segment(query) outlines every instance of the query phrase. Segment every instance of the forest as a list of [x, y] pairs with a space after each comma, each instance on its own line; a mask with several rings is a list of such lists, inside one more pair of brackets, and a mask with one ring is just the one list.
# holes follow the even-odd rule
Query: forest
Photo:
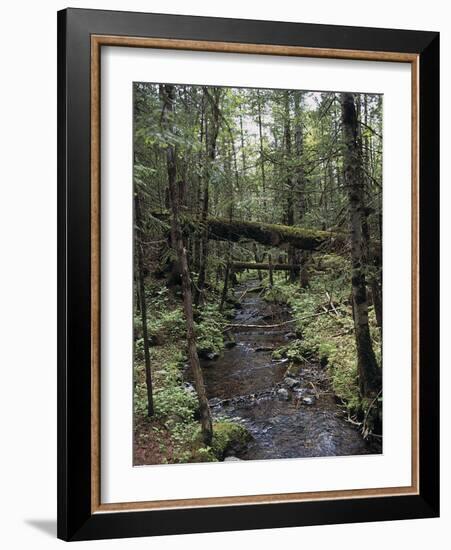
[[134, 465], [370, 454], [382, 452], [382, 95], [362, 93], [213, 87], [188, 85], [135, 83], [133, 91], [134, 185]]

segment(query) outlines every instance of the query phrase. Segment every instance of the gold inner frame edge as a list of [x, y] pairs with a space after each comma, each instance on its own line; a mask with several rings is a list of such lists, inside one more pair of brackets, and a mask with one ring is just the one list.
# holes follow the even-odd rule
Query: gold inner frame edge
[[[346, 498], [384, 497], [419, 494], [419, 250], [419, 54], [337, 49], [190, 40], [134, 37], [108, 35], [91, 35], [91, 90], [90, 94], [91, 116], [91, 338], [91, 513], [102, 513], [139, 510], [154, 510], [192, 508], [219, 506], [336, 500]], [[292, 493], [162, 500], [135, 502], [101, 503], [100, 492], [100, 289], [100, 191], [101, 184], [100, 165], [101, 144], [100, 139], [100, 87], [101, 77], [100, 54], [102, 46], [128, 47], [269, 55], [410, 63], [412, 76], [411, 97], [412, 196], [412, 389], [412, 478], [410, 486]]]

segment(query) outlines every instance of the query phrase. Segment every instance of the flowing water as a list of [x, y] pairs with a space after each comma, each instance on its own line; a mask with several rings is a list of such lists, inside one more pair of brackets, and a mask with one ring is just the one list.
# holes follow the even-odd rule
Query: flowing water
[[[234, 345], [224, 351], [219, 358], [212, 360], [203, 360], [201, 364], [211, 408], [215, 417], [226, 417], [242, 423], [253, 436], [246, 448], [233, 452], [240, 459], [266, 459], [367, 454], [372, 452], [355, 428], [346, 421], [330, 390], [327, 368], [315, 363], [302, 365], [297, 376], [286, 378], [288, 361], [272, 361], [272, 350], [286, 343], [294, 336], [292, 332], [294, 324], [287, 323], [291, 318], [287, 308], [276, 304], [267, 304], [258, 291], [258, 280], [251, 280], [234, 288], [235, 298], [240, 305], [232, 323], [244, 326], [232, 329]], [[278, 327], [252, 328], [243, 325], [276, 325], [286, 323]]]

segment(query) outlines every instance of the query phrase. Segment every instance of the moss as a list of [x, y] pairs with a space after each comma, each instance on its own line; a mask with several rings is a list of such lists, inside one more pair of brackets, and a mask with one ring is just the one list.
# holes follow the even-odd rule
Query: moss
[[278, 360], [285, 358], [290, 359], [293, 369], [296, 369], [298, 364], [305, 362], [306, 359], [311, 359], [313, 354], [309, 344], [303, 340], [299, 339], [294, 339], [291, 343], [279, 348], [273, 352], [272, 357], [273, 359]]
[[223, 460], [228, 452], [237, 452], [243, 449], [251, 438], [250, 433], [242, 425], [228, 421], [219, 421], [213, 423], [213, 440], [211, 446], [207, 447], [203, 446], [200, 428], [197, 425], [194, 440], [195, 442], [190, 451], [186, 453], [187, 462], [215, 462]]
[[[213, 441], [211, 447], [205, 447], [202, 440], [199, 422], [197, 418], [198, 408], [198, 399], [196, 393], [186, 388], [183, 373], [184, 365], [187, 361], [186, 354], [185, 322], [180, 302], [165, 290], [148, 280], [146, 292], [152, 313], [149, 323], [150, 334], [159, 336], [151, 350], [152, 379], [155, 414], [150, 420], [146, 417], [147, 407], [147, 395], [142, 337], [139, 333], [140, 319], [135, 319], [134, 376], [134, 398], [136, 463], [171, 463], [208, 462], [222, 460], [226, 452], [243, 447], [251, 436], [243, 426], [229, 422], [215, 422]], [[219, 312], [217, 304], [208, 303], [196, 312], [197, 343], [199, 348], [215, 352], [223, 351], [224, 343], [222, 328], [225, 322], [224, 313]], [[210, 299], [214, 290], [209, 289]]]
[[333, 272], [334, 271], [339, 272], [350, 271], [351, 268], [349, 259], [347, 257], [337, 254], [330, 253], [322, 255], [319, 260], [317, 266], [320, 269]]
[[343, 241], [345, 236], [324, 231], [302, 228], [295, 226], [288, 226], [276, 224], [269, 224], [258, 222], [231, 220], [233, 221], [219, 218], [210, 218], [208, 221], [209, 228], [212, 234], [212, 238], [238, 241], [244, 238], [249, 238], [266, 245], [277, 246], [288, 243], [300, 249], [313, 250], [317, 249], [320, 245], [333, 239]]
[[224, 458], [226, 451], [237, 450], [244, 447], [251, 437], [251, 436], [245, 427], [239, 424], [230, 422], [219, 422], [214, 423], [213, 432], [214, 433], [211, 448], [214, 455], [218, 460], [222, 460]]
[[212, 353], [220, 354], [224, 348], [224, 340], [222, 327], [224, 322], [224, 314], [218, 311], [218, 305], [206, 304], [202, 309], [198, 311], [199, 318], [196, 324], [197, 345], [199, 353], [203, 354]]
[[[224, 218], [209, 218], [207, 221], [210, 234], [209, 238], [217, 240], [228, 240], [237, 242], [243, 239], [252, 239], [264, 245], [277, 246], [284, 244], [290, 244], [299, 249], [314, 250], [326, 242], [342, 243], [346, 238], [345, 234], [303, 228], [296, 226], [288, 226], [280, 224], [270, 224], [258, 222], [235, 220], [231, 220]], [[194, 232], [199, 231], [200, 224], [188, 216], [183, 216], [182, 221], [187, 232]], [[168, 212], [151, 214], [162, 221], [168, 219]]]

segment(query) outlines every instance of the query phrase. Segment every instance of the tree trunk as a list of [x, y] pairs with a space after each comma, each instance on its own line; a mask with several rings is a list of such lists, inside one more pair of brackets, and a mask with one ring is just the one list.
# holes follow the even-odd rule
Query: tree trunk
[[207, 152], [203, 199], [201, 219], [201, 259], [199, 267], [199, 274], [195, 302], [196, 306], [203, 303], [206, 278], [208, 255], [208, 226], [207, 221], [209, 206], [209, 181], [211, 176], [212, 166], [216, 156], [216, 145], [219, 129], [219, 117], [220, 113], [219, 106], [219, 102], [221, 91], [219, 88], [213, 88], [212, 96], [206, 88], [205, 91], [209, 101], [211, 112], [211, 119], [207, 125], [208, 131], [206, 134], [206, 140]]
[[244, 137], [243, 122], [243, 118], [241, 110], [240, 112], [239, 118], [240, 122], [240, 132], [241, 146], [242, 166], [243, 174], [245, 178], [246, 176], [246, 171], [247, 169], [246, 164], [246, 160], [244, 144]]
[[[197, 185], [195, 205], [195, 218], [197, 221], [201, 219], [202, 205], [203, 175], [204, 151], [203, 145], [204, 139], [205, 115], [205, 95], [203, 93], [201, 103], [200, 125], [199, 132], [199, 140], [200, 146], [197, 159]], [[194, 250], [192, 261], [193, 270], [197, 273], [199, 273], [201, 261], [201, 253], [202, 255], [201, 247], [202, 245], [201, 240], [202, 236], [199, 231], [195, 231]]]
[[357, 353], [357, 360], [360, 392], [363, 397], [372, 397], [379, 391], [381, 381], [379, 369], [373, 350], [368, 321], [368, 307], [364, 259], [364, 239], [362, 229], [362, 212], [364, 208], [362, 187], [361, 160], [357, 137], [357, 120], [354, 95], [350, 93], [341, 93], [341, 100], [344, 149], [343, 153], [344, 169], [344, 179], [347, 191], [349, 204], [349, 216], [351, 236], [352, 276], [352, 291], [354, 310], [354, 322]]
[[310, 280], [309, 276], [309, 272], [308, 265], [310, 258], [311, 254], [307, 251], [301, 251], [300, 256], [301, 256], [300, 275], [300, 286], [305, 289], [310, 286], [309, 281]]
[[[210, 445], [212, 440], [212, 419], [204, 384], [202, 371], [200, 365], [197, 350], [192, 301], [191, 280], [179, 216], [179, 200], [176, 179], [176, 158], [174, 146], [168, 144], [166, 148], [167, 169], [170, 195], [171, 217], [171, 225], [175, 240], [176, 250], [181, 269], [183, 302], [187, 329], [187, 344], [188, 360], [193, 374], [196, 391], [199, 399], [202, 435], [205, 445]], [[172, 121], [173, 106], [175, 101], [174, 86], [166, 85], [160, 87], [163, 105], [162, 124], [167, 133], [172, 130]]]
[[377, 326], [380, 328], [382, 327], [382, 303], [381, 288], [379, 283], [376, 277], [372, 277], [371, 282], [371, 290], [374, 308]]
[[260, 149], [260, 161], [262, 181], [263, 201], [263, 208], [266, 216], [266, 182], [264, 157], [263, 144], [262, 120], [261, 111], [261, 99], [259, 90], [257, 88], [257, 96], [258, 118], [259, 135]]
[[[369, 282], [376, 320], [376, 324], [380, 329], [382, 326], [382, 292], [380, 283], [381, 265], [381, 258], [375, 258], [369, 276]], [[370, 143], [368, 132], [364, 132], [362, 161], [365, 168], [366, 174], [370, 174], [372, 170], [371, 166]], [[366, 248], [365, 252], [368, 260], [370, 258], [369, 247], [370, 238], [369, 233], [368, 214], [366, 209], [363, 214], [363, 223], [362, 228], [366, 241]], [[363, 97], [363, 113], [365, 126], [367, 129], [369, 124], [368, 115], [368, 99], [366, 93]], [[366, 185], [369, 187], [369, 177], [365, 176]]]
[[149, 338], [147, 326], [147, 311], [145, 291], [144, 272], [144, 265], [142, 245], [143, 241], [143, 236], [142, 219], [138, 194], [135, 191], [134, 202], [135, 209], [136, 241], [136, 246], [138, 265], [138, 279], [141, 317], [145, 366], [147, 397], [147, 408], [149, 417], [153, 416], [154, 412], [152, 384], [152, 380], [150, 356], [149, 345]]
[[274, 285], [273, 274], [273, 272], [272, 258], [271, 254], [268, 254], [268, 259], [269, 277], [270, 285], [271, 289]]
[[[285, 148], [284, 155], [285, 157], [286, 173], [285, 177], [286, 181], [286, 223], [289, 227], [294, 225], [294, 187], [295, 179], [293, 176], [291, 165], [292, 159], [292, 147], [291, 124], [290, 99], [290, 92], [286, 91], [284, 93], [284, 134]], [[290, 244], [288, 248], [288, 263], [294, 265], [297, 263], [296, 252], [295, 248]], [[289, 271], [289, 281], [293, 283], [296, 281], [297, 273], [295, 269]]]
[[228, 291], [228, 287], [229, 275], [231, 267], [230, 246], [229, 244], [229, 251], [225, 270], [224, 281], [219, 310], [221, 312], [223, 311], [225, 300], [226, 302]]
[[[302, 92], [297, 91], [294, 95], [295, 129], [295, 146], [297, 162], [296, 179], [296, 192], [298, 199], [298, 207], [299, 225], [303, 225], [306, 208], [306, 186], [304, 169], [303, 164], [303, 160], [304, 140], [302, 122]], [[309, 277], [307, 265], [308, 261], [308, 254], [303, 251], [300, 255], [300, 284], [303, 289], [309, 287]]]
[[[257, 246], [255, 242], [254, 241], [253, 246], [254, 259], [257, 265], [259, 264], [259, 259], [258, 255]], [[257, 273], [259, 281], [262, 281], [262, 276], [261, 271], [257, 268], [258, 269]]]
[[139, 315], [141, 312], [140, 300], [139, 287], [139, 280], [136, 276], [136, 273], [134, 276], [134, 281], [136, 305], [136, 311]]

